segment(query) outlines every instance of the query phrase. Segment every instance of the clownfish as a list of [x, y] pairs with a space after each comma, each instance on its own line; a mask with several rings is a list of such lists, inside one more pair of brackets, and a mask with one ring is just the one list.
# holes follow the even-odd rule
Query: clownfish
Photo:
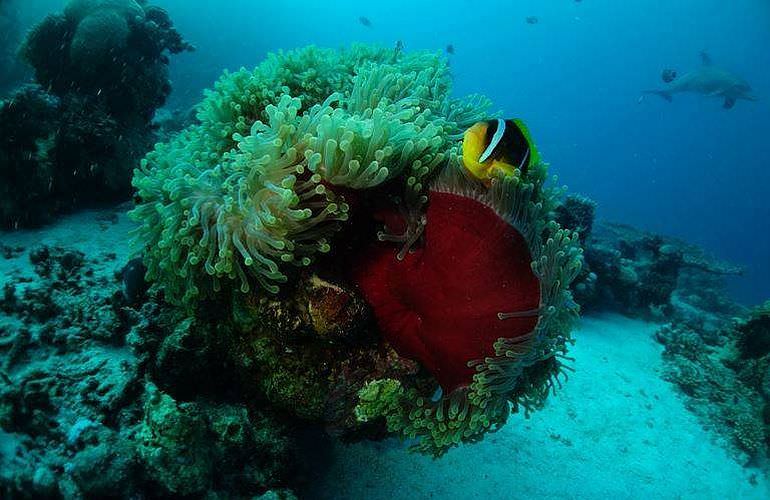
[[499, 175], [511, 175], [518, 169], [524, 176], [530, 166], [539, 162], [539, 155], [526, 126], [520, 119], [495, 119], [474, 124], [465, 132], [462, 145], [462, 160], [467, 171], [477, 179], [487, 182]]

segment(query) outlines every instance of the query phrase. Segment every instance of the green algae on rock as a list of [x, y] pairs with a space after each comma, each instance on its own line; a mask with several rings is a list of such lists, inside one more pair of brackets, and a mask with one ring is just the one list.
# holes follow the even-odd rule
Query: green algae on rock
[[[320, 423], [330, 433], [341, 436], [365, 435], [376, 426], [368, 425], [355, 419], [354, 410], [358, 402], [358, 392], [369, 378], [424, 379], [416, 363], [398, 356], [392, 348], [379, 339], [368, 308], [354, 292], [332, 284], [313, 275], [303, 276], [280, 297], [250, 292], [246, 294], [233, 290], [232, 308], [233, 332], [227, 349], [239, 379], [251, 381], [251, 389], [245, 397], [265, 398], [274, 409], [285, 412], [306, 421]], [[322, 287], [335, 298], [323, 302], [324, 294], [308, 294], [309, 289], [317, 291]]]
[[288, 441], [276, 440], [272, 428], [278, 427], [276, 422], [263, 416], [257, 421], [260, 427], [255, 426], [245, 407], [225, 404], [214, 405], [192, 402], [178, 402], [149, 383], [146, 388], [143, 420], [136, 433], [137, 453], [146, 466], [149, 477], [172, 495], [200, 495], [219, 491], [229, 497], [244, 485], [270, 484], [271, 477], [281, 466]]

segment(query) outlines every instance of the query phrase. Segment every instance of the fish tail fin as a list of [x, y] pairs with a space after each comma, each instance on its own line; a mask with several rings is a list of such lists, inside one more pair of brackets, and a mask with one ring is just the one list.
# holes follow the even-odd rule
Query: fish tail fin
[[669, 91], [663, 90], [645, 90], [642, 94], [647, 94], [656, 95], [664, 99], [668, 102], [672, 102], [673, 98], [672, 99], [672, 95]]

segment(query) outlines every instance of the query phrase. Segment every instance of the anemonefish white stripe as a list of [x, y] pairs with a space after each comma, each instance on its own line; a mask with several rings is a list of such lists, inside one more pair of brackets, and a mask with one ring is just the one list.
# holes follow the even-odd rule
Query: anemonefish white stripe
[[497, 129], [490, 142], [490, 143], [480, 157], [478, 161], [482, 163], [488, 159], [494, 151], [497, 146], [500, 142], [504, 135], [506, 126], [505, 121], [501, 119], [497, 119]]
[[528, 147], [524, 156], [520, 164], [519, 165], [518, 169], [521, 171], [522, 168], [527, 161], [529, 157], [530, 153], [530, 148]]

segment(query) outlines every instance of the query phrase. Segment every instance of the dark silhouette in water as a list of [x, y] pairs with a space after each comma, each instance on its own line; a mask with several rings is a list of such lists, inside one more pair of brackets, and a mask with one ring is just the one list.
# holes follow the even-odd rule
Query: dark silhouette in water
[[451, 55], [453, 55], [455, 54], [455, 50], [453, 45], [452, 44], [448, 44], [446, 47], [446, 52]]
[[151, 5], [126, 0], [106, 2], [68, 2], [62, 14], [49, 15], [30, 30], [20, 50], [21, 57], [33, 68], [37, 85], [22, 87], [0, 105], [0, 196], [0, 227], [14, 228], [48, 223], [57, 213], [83, 206], [125, 200], [131, 194], [130, 177], [139, 160], [157, 140], [156, 131], [151, 122], [156, 110], [164, 104], [172, 89], [168, 73], [169, 55], [193, 49], [174, 28], [166, 11]]
[[682, 93], [695, 93], [709, 97], [715, 97], [723, 99], [723, 108], [731, 109], [739, 99], [751, 101], [758, 100], [752, 93], [752, 88], [744, 79], [712, 64], [711, 57], [705, 52], [701, 52], [701, 66], [697, 69], [687, 73], [678, 78], [667, 87], [663, 89], [647, 90], [642, 93], [657, 95], [670, 103], [673, 99], [673, 94]]
[[396, 57], [400, 55], [403, 52], [404, 48], [404, 44], [402, 40], [397, 40], [394, 47], [394, 56]]
[[367, 17], [363, 16], [362, 15], [359, 19], [360, 24], [361, 24], [366, 27], [372, 27], [372, 23], [371, 22]]
[[533, 25], [539, 23], [539, 18], [535, 16], [528, 16], [526, 19], [526, 23]]
[[127, 302], [132, 305], [140, 303], [148, 289], [149, 285], [144, 278], [146, 269], [140, 256], [129, 261], [121, 271], [121, 277], [123, 285], [123, 295]]
[[676, 70], [672, 69], [664, 69], [661, 75], [661, 79], [666, 83], [670, 83], [671, 82], [676, 78], [677, 74]]

